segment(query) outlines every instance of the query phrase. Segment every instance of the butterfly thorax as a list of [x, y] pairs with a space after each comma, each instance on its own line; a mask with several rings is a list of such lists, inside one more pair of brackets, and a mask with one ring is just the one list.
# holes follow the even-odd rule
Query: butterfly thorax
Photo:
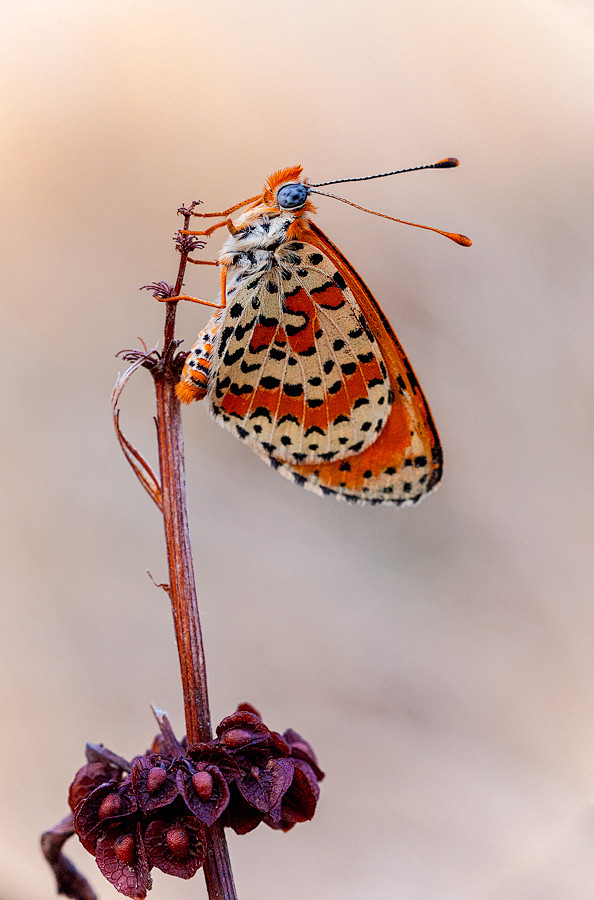
[[227, 268], [229, 286], [246, 276], [268, 271], [282, 260], [277, 251], [293, 235], [297, 218], [294, 212], [288, 212], [272, 215], [267, 207], [262, 206], [248, 211], [236, 223], [237, 231], [228, 237], [219, 254], [219, 262]]

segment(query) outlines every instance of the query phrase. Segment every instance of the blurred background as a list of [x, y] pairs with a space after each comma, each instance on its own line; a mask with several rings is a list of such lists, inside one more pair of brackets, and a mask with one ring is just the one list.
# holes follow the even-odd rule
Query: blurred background
[[[164, 308], [137, 287], [153, 280], [175, 280], [176, 207], [199, 197], [213, 211], [257, 193], [272, 170], [300, 162], [312, 182], [362, 175], [459, 156], [461, 168], [341, 186], [337, 192], [374, 210], [472, 236], [472, 250], [319, 197], [317, 221], [358, 269], [393, 323], [429, 399], [446, 454], [441, 490], [414, 509], [360, 509], [315, 497], [278, 477], [196, 405], [184, 412], [189, 500], [214, 722], [250, 700], [273, 729], [295, 728], [311, 741], [327, 774], [315, 819], [285, 835], [263, 828], [229, 842], [240, 899], [581, 900], [594, 896], [594, 608], [592, 602], [593, 448], [594, 15], [588, 0], [485, 0], [274, 3], [268, 0], [211, 4], [181, 0], [24, 0], [2, 7], [3, 340], [2, 573], [0, 896], [5, 900], [47, 900], [55, 890], [38, 848], [38, 834], [66, 814], [66, 788], [83, 760], [85, 740], [100, 741], [127, 758], [143, 751], [156, 731], [148, 703], [167, 709], [178, 732], [184, 732], [178, 666], [167, 598], [147, 578], [167, 579], [161, 520], [120, 454], [111, 425], [108, 399], [119, 369], [116, 351], [161, 337]], [[121, 401], [126, 434], [155, 462], [152, 384], [141, 371]], [[155, 872], [154, 898], [205, 898], [201, 876], [186, 884]], [[74, 839], [70, 852], [104, 899], [118, 896]], [[209, 312], [189, 304], [179, 312], [178, 333], [190, 347]], [[192, 269], [185, 283], [189, 293], [215, 298], [217, 271]], [[205, 256], [213, 257], [221, 243], [215, 234]]]

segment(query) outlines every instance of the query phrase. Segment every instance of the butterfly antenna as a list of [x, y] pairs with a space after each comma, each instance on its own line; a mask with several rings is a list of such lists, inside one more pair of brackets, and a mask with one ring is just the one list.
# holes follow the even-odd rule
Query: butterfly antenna
[[458, 166], [460, 162], [454, 158], [446, 158], [434, 164], [375, 175], [334, 181], [314, 185], [306, 184], [310, 192], [333, 198], [366, 212], [393, 221], [431, 231], [442, 235], [462, 246], [471, 246], [472, 242], [467, 236], [457, 233], [447, 232], [428, 226], [396, 218], [380, 212], [374, 211], [331, 193], [316, 190], [317, 187], [338, 183], [367, 180], [396, 174], [433, 168], [446, 168]]
[[440, 230], [429, 226], [419, 224], [393, 217], [383, 213], [371, 210], [346, 199], [330, 193], [314, 190], [310, 192], [319, 194], [333, 198], [366, 212], [393, 221], [427, 230], [429, 230], [444, 236], [458, 244], [467, 247], [472, 245], [471, 239], [464, 235]]
[[397, 174], [400, 174], [428, 169], [457, 167], [459, 164], [459, 160], [455, 158], [445, 158], [435, 163], [421, 166], [396, 170], [389, 172], [366, 176], [356, 177], [331, 181], [315, 184], [308, 185], [313, 188], [331, 185], [333, 184], [360, 181], [368, 180], [385, 177]]

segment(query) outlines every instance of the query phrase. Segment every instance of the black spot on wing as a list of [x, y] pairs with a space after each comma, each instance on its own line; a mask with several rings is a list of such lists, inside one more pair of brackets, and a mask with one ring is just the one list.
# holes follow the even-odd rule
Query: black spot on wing
[[271, 376], [265, 376], [260, 379], [259, 384], [261, 387], [267, 390], [274, 390], [280, 386], [280, 381], [278, 378]]
[[269, 422], [272, 422], [272, 416], [270, 412], [267, 408], [263, 406], [259, 406], [251, 413], [250, 418], [251, 419], [262, 417], [266, 418]]
[[287, 382], [283, 386], [283, 392], [288, 396], [297, 397], [303, 394], [303, 387], [300, 383], [292, 384]]
[[310, 289], [309, 292], [312, 295], [323, 293], [330, 288], [334, 286], [333, 281], [327, 281]]
[[239, 324], [234, 329], [235, 336], [238, 341], [242, 341], [245, 336], [249, 331], [253, 330], [256, 321], [255, 317], [243, 325]]
[[215, 387], [215, 392], [217, 397], [220, 398], [224, 395], [225, 390], [228, 388], [231, 383], [231, 377], [227, 376], [221, 379], [217, 379]]
[[234, 328], [229, 326], [222, 329], [219, 349], [219, 353], [222, 354], [223, 353], [230, 338], [234, 332]]
[[245, 394], [251, 394], [253, 391], [253, 386], [248, 384], [238, 385], [237, 383], [233, 383], [230, 385], [229, 392], [232, 394], [238, 396]]
[[261, 363], [259, 362], [249, 365], [244, 359], [240, 366], [240, 371], [244, 374], [248, 374], [261, 368]]
[[245, 350], [244, 346], [240, 346], [233, 352], [227, 351], [224, 356], [223, 359], [224, 364], [231, 365], [243, 357]]

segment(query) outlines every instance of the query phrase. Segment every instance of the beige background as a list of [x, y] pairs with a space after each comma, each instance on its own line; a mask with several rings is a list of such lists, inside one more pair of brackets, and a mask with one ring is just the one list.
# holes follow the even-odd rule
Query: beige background
[[[3, 123], [2, 346], [5, 445], [1, 455], [3, 594], [0, 894], [3, 900], [46, 900], [54, 890], [37, 848], [38, 833], [64, 814], [66, 786], [82, 761], [85, 740], [101, 741], [127, 757], [146, 748], [154, 730], [148, 702], [167, 708], [178, 730], [183, 728], [176, 656], [166, 598], [146, 577], [165, 578], [161, 523], [122, 458], [111, 430], [108, 401], [122, 347], [159, 340], [163, 311], [139, 285], [156, 279], [173, 280], [177, 263], [172, 242], [178, 204], [199, 197], [213, 210], [256, 193], [271, 170], [301, 161], [312, 182], [371, 173], [458, 155], [463, 166], [339, 188], [350, 199], [397, 216], [471, 235], [471, 251], [320, 198], [318, 222], [361, 271], [396, 328], [430, 400], [445, 448], [445, 481], [437, 494], [412, 510], [358, 509], [315, 497], [282, 480], [196, 406], [185, 413], [189, 495], [215, 721], [246, 699], [257, 705], [273, 728], [295, 727], [312, 741], [328, 774], [315, 820], [284, 836], [263, 828], [230, 844], [240, 900], [361, 900], [587, 900], [594, 897], [594, 607], [592, 603], [593, 288], [594, 15], [587, 0], [486, 0], [238, 2], [24, 0], [2, 6]], [[150, 379], [140, 374], [122, 403], [127, 433], [155, 460]], [[204, 898], [201, 878], [187, 884], [156, 874], [154, 898]], [[180, 311], [180, 332], [189, 347], [208, 313], [190, 306]], [[73, 853], [104, 898], [117, 896], [79, 846]], [[191, 271], [187, 289], [214, 296], [216, 272]]]

